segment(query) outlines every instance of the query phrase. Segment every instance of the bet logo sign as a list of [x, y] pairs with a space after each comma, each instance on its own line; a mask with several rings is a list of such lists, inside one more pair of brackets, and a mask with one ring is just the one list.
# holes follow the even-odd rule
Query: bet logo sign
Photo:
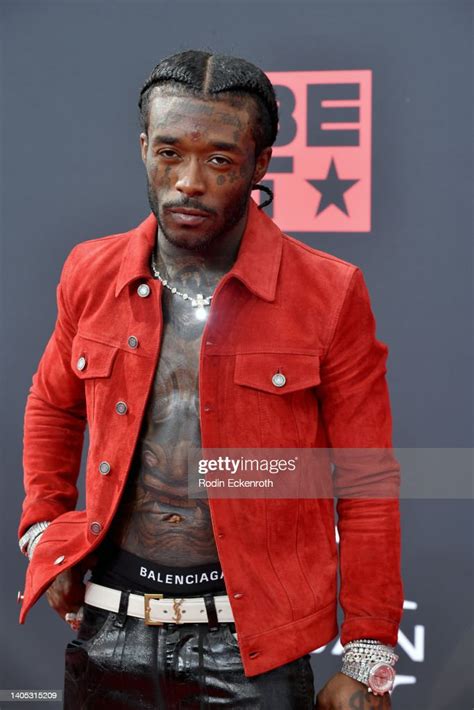
[[[372, 76], [371, 70], [338, 71], [267, 72], [268, 76], [276, 90], [280, 117], [279, 130], [269, 169], [262, 183], [271, 187], [274, 193], [274, 202], [265, 210], [284, 232], [369, 232], [371, 228], [371, 138]], [[265, 201], [266, 195], [262, 192], [260, 201]]]

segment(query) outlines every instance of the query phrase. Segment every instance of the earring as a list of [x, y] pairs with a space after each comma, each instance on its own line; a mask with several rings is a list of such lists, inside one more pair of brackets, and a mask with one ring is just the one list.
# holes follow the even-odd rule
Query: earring
[[254, 184], [251, 189], [257, 189], [262, 191], [269, 195], [269, 199], [266, 200], [260, 204], [259, 204], [258, 208], [261, 209], [269, 205], [270, 205], [274, 198], [274, 195], [272, 190], [268, 187], [264, 185], [260, 184]]

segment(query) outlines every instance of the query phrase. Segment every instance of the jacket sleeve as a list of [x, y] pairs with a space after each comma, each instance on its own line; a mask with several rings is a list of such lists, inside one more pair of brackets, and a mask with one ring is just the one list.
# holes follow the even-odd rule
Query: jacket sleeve
[[74, 509], [78, 498], [76, 483], [79, 474], [86, 419], [86, 408], [83, 382], [75, 375], [71, 366], [71, 348], [76, 329], [67, 298], [68, 277], [71, 267], [73, 250], [64, 264], [57, 290], [57, 317], [54, 329], [41, 358], [30, 387], [24, 416], [23, 463], [25, 496], [18, 531], [19, 538], [35, 522], [54, 519], [63, 513]]
[[401, 570], [399, 491], [400, 483], [400, 467], [392, 452], [392, 419], [386, 375], [387, 346], [376, 339], [374, 318], [366, 285], [361, 270], [354, 268], [327, 350], [321, 362], [321, 407], [334, 467], [334, 485], [338, 520], [340, 588], [339, 599], [344, 615], [341, 631], [341, 641], [343, 645], [354, 639], [372, 638], [393, 646], [397, 643], [398, 631], [403, 609], [403, 590]]

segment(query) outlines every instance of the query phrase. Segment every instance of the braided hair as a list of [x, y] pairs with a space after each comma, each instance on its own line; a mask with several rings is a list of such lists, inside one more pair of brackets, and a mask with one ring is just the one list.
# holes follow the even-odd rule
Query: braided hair
[[[167, 87], [173, 93], [186, 93], [205, 100], [222, 99], [233, 105], [241, 107], [242, 103], [250, 98], [253, 109], [252, 135], [255, 143], [255, 156], [258, 156], [263, 149], [273, 145], [278, 131], [278, 106], [274, 89], [269, 79], [261, 69], [246, 60], [232, 56], [196, 50], [188, 50], [164, 58], [155, 67], [141, 89], [138, 104], [141, 129], [146, 133], [148, 132], [151, 99], [154, 87]], [[260, 189], [270, 195], [270, 200], [259, 206], [269, 205], [273, 197], [270, 188], [260, 185], [252, 187]]]

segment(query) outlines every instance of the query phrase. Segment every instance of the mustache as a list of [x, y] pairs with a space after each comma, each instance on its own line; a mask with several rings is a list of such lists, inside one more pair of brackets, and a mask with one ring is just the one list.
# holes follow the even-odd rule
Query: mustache
[[184, 202], [177, 202], [177, 201], [165, 203], [161, 204], [163, 209], [168, 209], [172, 208], [177, 209], [183, 208], [194, 209], [202, 211], [212, 215], [216, 215], [216, 212], [198, 202], [194, 200], [188, 200]]

